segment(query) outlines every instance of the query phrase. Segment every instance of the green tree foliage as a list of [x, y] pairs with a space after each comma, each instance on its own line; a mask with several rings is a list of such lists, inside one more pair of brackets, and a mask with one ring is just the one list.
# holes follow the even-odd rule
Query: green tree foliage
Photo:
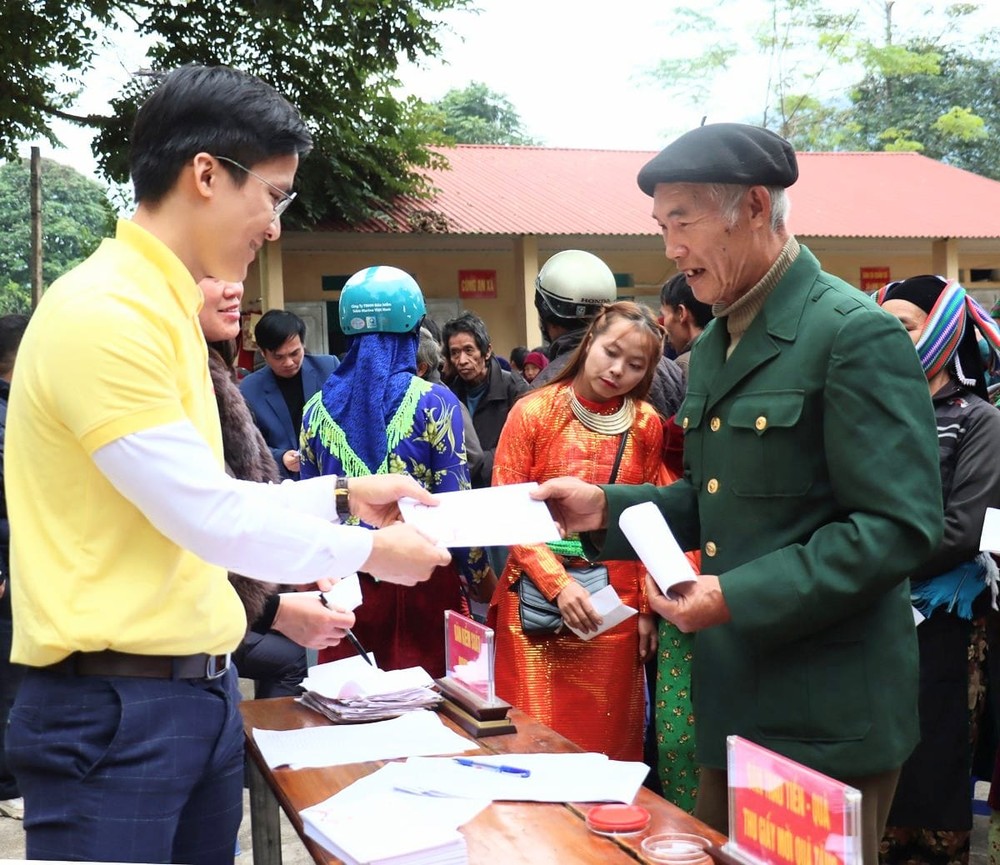
[[0, 79], [0, 158], [15, 159], [19, 143], [38, 138], [45, 138], [54, 145], [58, 143], [51, 129], [51, 121], [57, 117], [80, 122], [88, 121], [67, 112], [76, 97], [79, 87], [79, 71], [89, 67], [95, 52], [102, 44], [100, 32], [111, 20], [111, 4], [107, 2], [82, 2], [76, 0], [0, 0], [0, 18], [4, 25], [0, 40], [3, 63]]
[[[46, 286], [88, 256], [114, 228], [115, 214], [101, 186], [73, 169], [50, 160], [42, 160], [41, 179], [42, 199], [43, 281]], [[0, 167], [0, 314], [11, 312], [29, 312], [31, 303], [30, 279], [31, 230], [30, 226], [29, 159], [6, 163]]]
[[463, 89], [454, 88], [448, 91], [443, 98], [431, 106], [438, 111], [429, 118], [429, 123], [439, 129], [442, 134], [456, 143], [469, 144], [531, 145], [537, 143], [525, 134], [519, 114], [507, 97], [488, 88], [484, 83], [472, 82]]
[[977, 56], [930, 42], [912, 42], [907, 47], [914, 55], [933, 58], [934, 66], [898, 74], [886, 74], [879, 68], [871, 69], [851, 93], [851, 110], [854, 117], [859, 149], [882, 150], [916, 150], [927, 156], [996, 179], [1000, 179], [1000, 57]]
[[749, 75], [758, 83], [759, 102], [748, 104], [746, 120], [772, 129], [792, 139], [796, 134], [809, 135], [816, 122], [831, 112], [821, 96], [825, 80], [851, 58], [852, 39], [862, 23], [857, 9], [840, 15], [829, 10], [827, 0], [769, 0], [763, 6], [765, 14], [749, 28], [746, 24], [746, 5], [740, 0], [714, 0], [710, 11], [683, 7], [676, 10], [672, 25], [678, 38], [671, 41], [672, 53], [650, 70], [652, 76], [681, 100], [695, 106], [703, 105], [724, 76]]
[[[433, 164], [436, 158], [427, 149], [426, 107], [419, 100], [394, 96], [395, 76], [402, 59], [415, 62], [439, 52], [438, 33], [440, 12], [466, 6], [470, 0], [313, 0], [307, 4], [274, 0], [234, 0], [192, 3], [187, 0], [101, 0], [89, 2], [34, 0], [26, 5], [40, 18], [54, 17], [44, 29], [34, 20], [0, 38], [5, 56], [14, 41], [42, 38], [46, 49], [25, 61], [24, 72], [38, 96], [27, 102], [30, 117], [7, 135], [8, 146], [41, 131], [50, 133], [49, 121], [64, 110], [99, 45], [97, 30], [77, 31], [81, 20], [133, 32], [152, 46], [147, 53], [149, 70], [166, 70], [186, 63], [225, 64], [251, 72], [272, 84], [301, 110], [315, 138], [315, 149], [300, 169], [299, 196], [285, 223], [310, 225], [328, 219], [360, 219], [399, 193], [423, 190], [420, 168]], [[112, 101], [112, 116], [75, 118], [96, 130], [94, 153], [107, 179], [120, 182], [127, 178], [126, 143], [136, 107], [151, 85], [150, 77], [137, 76]], [[0, 100], [0, 126], [7, 129], [16, 100]], [[60, 46], [78, 37], [76, 49], [62, 56]]]
[[[987, 176], [1000, 179], [1000, 33], [980, 23], [990, 10], [983, 3], [958, 3], [932, 10], [920, 22], [921, 33], [900, 41], [892, 15], [894, 0], [871, 0], [839, 13], [823, 0], [766, 0], [767, 13], [753, 30], [753, 49], [762, 83], [762, 103], [749, 106], [744, 120], [769, 127], [790, 139], [799, 150], [911, 150]], [[737, 0], [717, 0], [717, 13], [709, 17], [693, 13], [680, 18], [695, 38], [686, 41], [700, 47], [693, 56], [671, 58], [652, 71], [665, 87], [696, 102], [705, 99], [722, 73], [731, 72], [735, 60], [746, 56], [746, 35], [724, 23], [732, 18], [725, 13]]]

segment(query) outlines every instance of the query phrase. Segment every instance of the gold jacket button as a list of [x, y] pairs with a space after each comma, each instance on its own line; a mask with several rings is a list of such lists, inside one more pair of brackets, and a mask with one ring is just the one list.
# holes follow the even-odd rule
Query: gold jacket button
[[758, 431], [762, 431], [766, 428], [767, 424], [767, 419], [763, 416], [759, 416], [755, 422], [755, 427]]
[[720, 418], [717, 416], [711, 419], [710, 423], [710, 427], [713, 432], [718, 431], [721, 427], [722, 423]]
[[713, 478], [708, 481], [707, 486], [707, 490], [709, 494], [713, 494], [717, 492], [719, 488], [719, 484], [718, 480]]
[[687, 429], [689, 425], [689, 421], [688, 417], [684, 417], [681, 424], [682, 428], [683, 429]]
[[710, 557], [714, 557], [717, 553], [717, 547], [714, 542], [708, 541], [705, 545], [705, 551], [706, 555]]

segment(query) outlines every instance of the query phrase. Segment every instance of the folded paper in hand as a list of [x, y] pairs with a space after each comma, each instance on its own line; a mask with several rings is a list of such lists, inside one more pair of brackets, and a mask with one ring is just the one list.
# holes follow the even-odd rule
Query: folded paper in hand
[[559, 531], [544, 502], [531, 499], [528, 492], [538, 487], [538, 483], [525, 483], [436, 494], [438, 506], [428, 506], [404, 497], [398, 502], [404, 522], [416, 527], [443, 547], [503, 546], [535, 544], [560, 540]]
[[314, 591], [310, 592], [301, 592], [293, 591], [280, 593], [284, 595], [299, 596], [311, 596], [317, 599], [324, 598], [326, 606], [336, 609], [352, 611], [361, 606], [363, 599], [358, 575], [355, 573], [336, 582], [331, 589], [325, 592]]
[[646, 502], [624, 509], [619, 517], [619, 526], [653, 579], [664, 594], [668, 593], [673, 586], [682, 582], [697, 580], [697, 576], [688, 559], [678, 544], [660, 511], [653, 502]]
[[588, 641], [618, 624], [636, 614], [637, 610], [623, 603], [614, 588], [609, 585], [591, 595], [590, 599], [595, 611], [603, 619], [602, 623], [595, 631], [585, 632], [577, 629], [567, 624], [565, 626], [571, 630], [582, 640]]

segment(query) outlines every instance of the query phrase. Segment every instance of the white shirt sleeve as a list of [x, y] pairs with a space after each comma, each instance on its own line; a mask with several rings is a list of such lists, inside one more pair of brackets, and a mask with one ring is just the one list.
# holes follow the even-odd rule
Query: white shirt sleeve
[[344, 577], [358, 570], [371, 554], [372, 532], [364, 528], [336, 525], [333, 475], [272, 485], [231, 479], [220, 467], [209, 446], [188, 421], [160, 426], [122, 437], [97, 450], [93, 455], [95, 464], [121, 494], [136, 506], [159, 531], [182, 547], [213, 564], [255, 579], [287, 583], [311, 583], [318, 579]]

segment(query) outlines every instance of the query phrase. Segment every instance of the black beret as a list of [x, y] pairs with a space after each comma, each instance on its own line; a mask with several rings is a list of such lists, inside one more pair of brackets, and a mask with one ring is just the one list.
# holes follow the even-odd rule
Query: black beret
[[720, 123], [701, 126], [681, 135], [640, 169], [637, 180], [641, 190], [651, 197], [657, 183], [719, 183], [789, 187], [798, 179], [798, 168], [794, 150], [789, 142], [767, 129], [743, 124]]

